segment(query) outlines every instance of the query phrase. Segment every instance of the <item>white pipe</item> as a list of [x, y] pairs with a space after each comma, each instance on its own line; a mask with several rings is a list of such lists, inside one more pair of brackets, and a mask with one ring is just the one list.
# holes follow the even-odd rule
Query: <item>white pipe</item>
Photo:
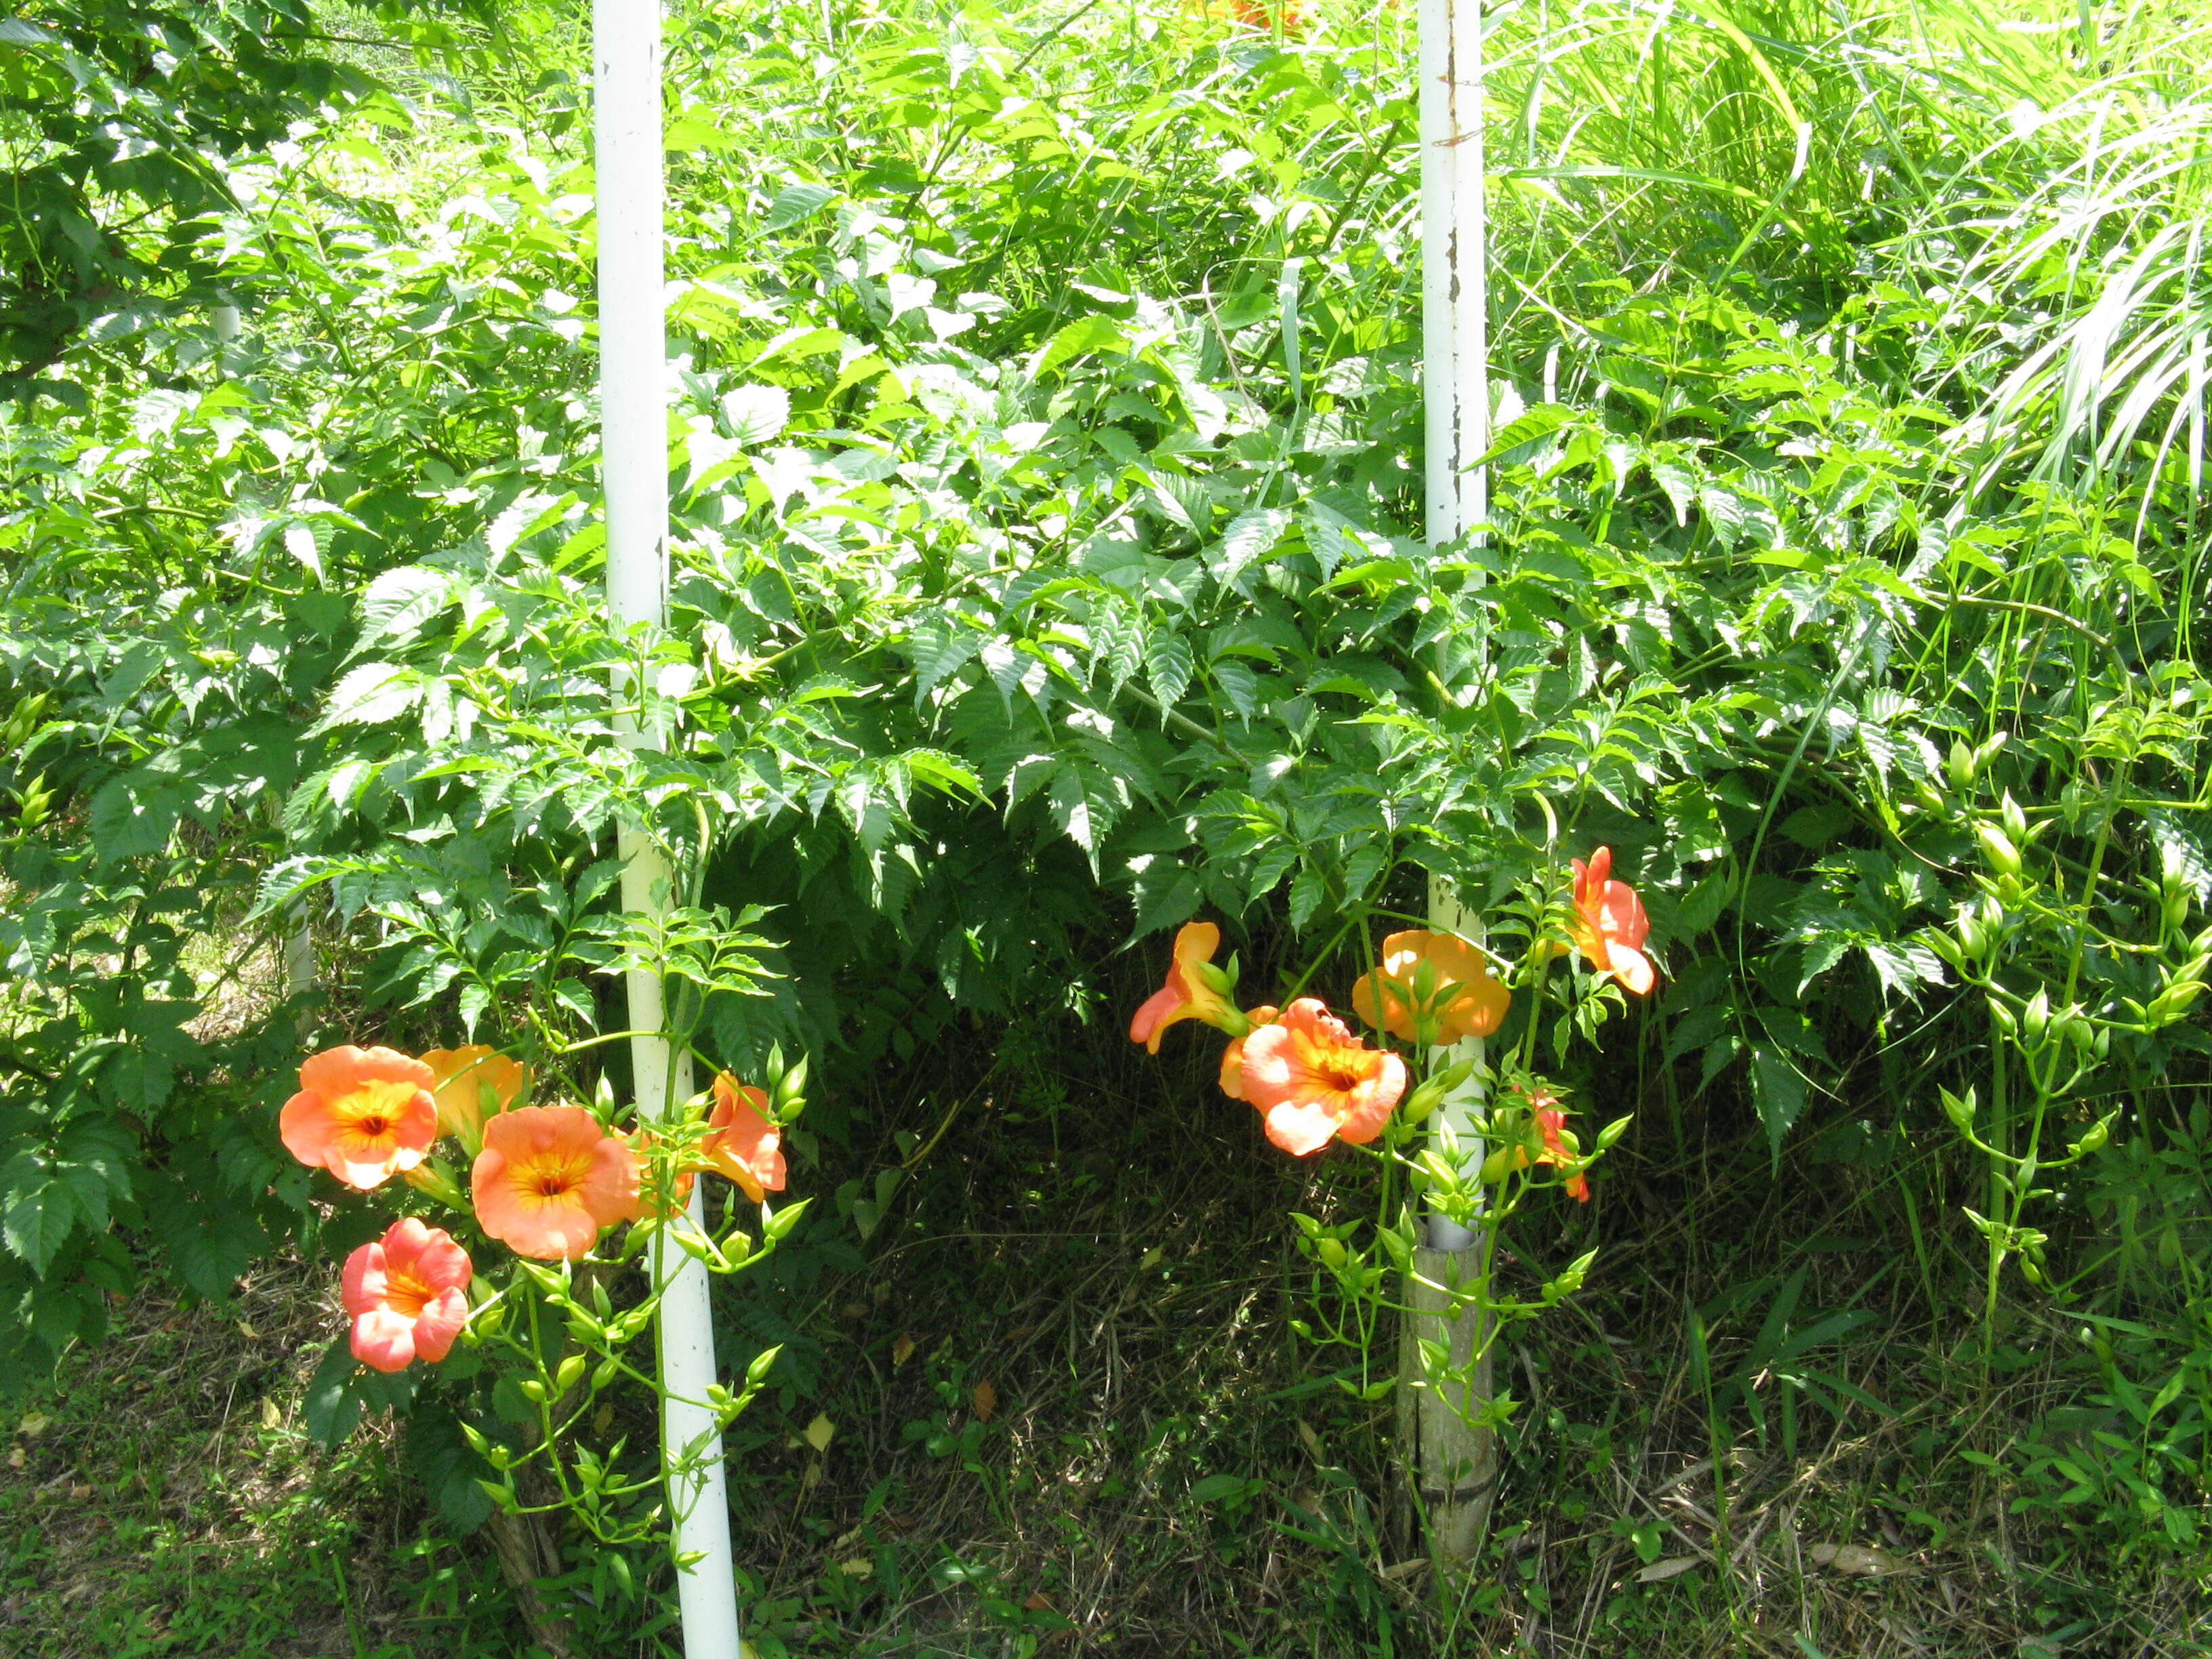
[[[1481, 20], [1480, 0], [1420, 0], [1419, 56], [1424, 292], [1423, 324], [1425, 416], [1425, 495], [1427, 538], [1432, 545], [1448, 544], [1481, 523], [1486, 513], [1486, 469], [1474, 463], [1489, 447]], [[1470, 1119], [1480, 1092], [1468, 1084], [1444, 1101], [1438, 1115], [1458, 1139], [1462, 1167], [1481, 1157]], [[1477, 939], [1477, 918], [1460, 907], [1445, 884], [1432, 880], [1427, 908], [1431, 927]], [[1471, 1232], [1438, 1215], [1428, 1222], [1430, 1248], [1459, 1251], [1472, 1243]], [[1455, 1051], [1456, 1057], [1480, 1056], [1480, 1039], [1469, 1039]]]
[[[608, 611], [615, 625], [665, 625], [667, 580], [667, 373], [664, 307], [660, 14], [659, 0], [593, 0], [592, 15], [603, 456]], [[705, 1398], [716, 1376], [706, 1267], [680, 1255], [670, 1270], [655, 1240], [656, 1268], [664, 1287], [656, 1325], [664, 1391], [663, 1454], [667, 1461], [703, 1441], [711, 1460], [668, 1482], [677, 1552], [698, 1558], [678, 1573], [686, 1659], [739, 1659], [741, 1645], [718, 1416]], [[672, 1057], [665, 1035], [629, 1040], [640, 1113], [656, 1117], [691, 1092], [688, 1055]], [[672, 874], [664, 854], [640, 828], [620, 834], [624, 908], [650, 913], [669, 905]], [[664, 1033], [663, 983], [656, 973], [636, 969], [625, 975], [631, 1030]], [[696, 1187], [690, 1203], [694, 1220], [703, 1222], [702, 1194]], [[647, 747], [656, 734], [635, 729], [627, 740]]]
[[1486, 471], [1471, 464], [1488, 448], [1489, 413], [1485, 249], [1485, 159], [1481, 112], [1483, 75], [1480, 0], [1420, 0], [1419, 62], [1423, 235], [1426, 530], [1431, 544], [1449, 543], [1480, 521], [1486, 511]]

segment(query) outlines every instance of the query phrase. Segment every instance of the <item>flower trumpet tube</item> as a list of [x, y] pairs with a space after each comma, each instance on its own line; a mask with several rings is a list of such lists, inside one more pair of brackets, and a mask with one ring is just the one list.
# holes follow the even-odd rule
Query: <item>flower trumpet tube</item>
[[590, 1113], [578, 1107], [524, 1107], [493, 1116], [484, 1125], [484, 1144], [471, 1169], [471, 1193], [477, 1218], [484, 1231], [522, 1255], [544, 1260], [578, 1259], [589, 1252], [602, 1228], [629, 1217], [637, 1206], [640, 1172], [637, 1155], [624, 1141], [605, 1132]]
[[374, 1189], [394, 1174], [411, 1170], [426, 1158], [436, 1136], [437, 1119], [430, 1069], [419, 1061], [392, 1049], [346, 1045], [314, 1054], [300, 1067], [301, 1089], [286, 1102], [280, 1115], [280, 1134], [285, 1146], [303, 1164], [326, 1169], [341, 1182], [362, 1190]]
[[1364, 1021], [1405, 1041], [1448, 1047], [1468, 1037], [1489, 1036], [1497, 1030], [1510, 1006], [1510, 992], [1492, 975], [1486, 958], [1475, 946], [1453, 934], [1420, 929], [1392, 933], [1384, 939], [1380, 965], [1354, 983], [1352, 1007]]
[[1640, 900], [1629, 884], [1611, 878], [1612, 856], [1609, 848], [1600, 847], [1587, 861], [1574, 860], [1573, 913], [1569, 922], [1571, 941], [1601, 977], [1611, 975], [1631, 993], [1647, 994], [1656, 984], [1656, 968], [1642, 949], [1649, 933], [1649, 922]]
[[753, 1203], [763, 1202], [767, 1191], [782, 1191], [786, 1183], [786, 1166], [781, 1150], [781, 1130], [764, 1115], [769, 1101], [762, 1089], [738, 1084], [729, 1073], [720, 1073], [714, 1082], [715, 1105], [708, 1121], [709, 1133], [700, 1149], [707, 1167], [734, 1182]]
[[1245, 1034], [1249, 1023], [1231, 999], [1233, 985], [1228, 974], [1210, 961], [1220, 941], [1220, 929], [1210, 921], [1186, 924], [1179, 931], [1174, 945], [1173, 962], [1163, 988], [1146, 1000], [1133, 1016], [1129, 1035], [1156, 1055], [1165, 1028], [1184, 1019], [1195, 1018], [1237, 1037]]
[[528, 1067], [485, 1045], [470, 1045], [460, 1048], [431, 1050], [420, 1057], [433, 1074], [432, 1087], [440, 1132], [454, 1136], [471, 1159], [482, 1147], [482, 1124], [486, 1115], [514, 1109], [526, 1098], [531, 1079]]
[[347, 1257], [342, 1273], [343, 1303], [353, 1319], [349, 1345], [356, 1358], [377, 1370], [390, 1373], [404, 1370], [417, 1358], [432, 1364], [444, 1359], [470, 1313], [466, 1291], [473, 1273], [468, 1253], [447, 1233], [410, 1216], [393, 1224], [380, 1239], [362, 1244]]
[[1249, 1032], [1242, 1051], [1241, 1083], [1244, 1096], [1264, 1116], [1267, 1134], [1279, 1148], [1298, 1157], [1318, 1151], [1333, 1138], [1359, 1145], [1376, 1139], [1407, 1086], [1408, 1071], [1398, 1054], [1368, 1047], [1316, 998], [1293, 1000], [1276, 1022]]

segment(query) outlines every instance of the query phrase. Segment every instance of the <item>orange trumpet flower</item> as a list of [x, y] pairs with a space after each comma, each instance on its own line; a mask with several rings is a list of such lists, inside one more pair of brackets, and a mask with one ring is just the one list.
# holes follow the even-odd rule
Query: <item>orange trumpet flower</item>
[[1628, 992], [1648, 994], [1656, 982], [1656, 968], [1641, 949], [1649, 934], [1649, 922], [1640, 900], [1629, 884], [1611, 878], [1612, 856], [1609, 848], [1600, 847], [1587, 861], [1574, 860], [1574, 914], [1570, 924], [1572, 941], [1601, 976], [1614, 976]]
[[395, 1222], [380, 1240], [363, 1243], [349, 1255], [342, 1273], [343, 1303], [353, 1319], [349, 1346], [356, 1358], [377, 1370], [390, 1373], [404, 1370], [416, 1357], [432, 1364], [444, 1359], [469, 1315], [465, 1293], [473, 1270], [467, 1252], [446, 1232], [410, 1216]]
[[1235, 1036], [1243, 1036], [1248, 1025], [1229, 996], [1226, 975], [1210, 961], [1220, 941], [1220, 928], [1211, 922], [1188, 923], [1179, 930], [1174, 946], [1174, 960], [1163, 988], [1143, 1003], [1131, 1021], [1131, 1040], [1146, 1043], [1149, 1053], [1158, 1054], [1161, 1036], [1168, 1026], [1187, 1018], [1195, 1018]]
[[714, 1085], [716, 1103], [709, 1121], [710, 1133], [701, 1146], [708, 1167], [736, 1183], [755, 1204], [764, 1201], [766, 1192], [785, 1188], [787, 1168], [781, 1150], [781, 1132], [765, 1115], [769, 1097], [757, 1087], [740, 1085], [727, 1073], [718, 1075]]
[[336, 1047], [311, 1057], [300, 1068], [301, 1090], [289, 1099], [280, 1113], [280, 1135], [287, 1149], [304, 1165], [325, 1168], [343, 1182], [362, 1190], [373, 1189], [395, 1173], [410, 1170], [422, 1162], [436, 1136], [437, 1119], [429, 1067], [391, 1048]]
[[1407, 1085], [1407, 1069], [1398, 1054], [1369, 1048], [1316, 999], [1302, 998], [1291, 1004], [1277, 1022], [1251, 1031], [1242, 1051], [1241, 1081], [1245, 1097], [1264, 1115], [1267, 1133], [1274, 1145], [1297, 1157], [1318, 1151], [1333, 1137], [1359, 1145], [1376, 1138]]
[[[1431, 1042], [1447, 1047], [1468, 1037], [1487, 1036], [1497, 1030], [1510, 1005], [1510, 992], [1491, 975], [1487, 961], [1476, 947], [1454, 934], [1411, 929], [1385, 937], [1380, 967], [1354, 982], [1353, 1008], [1363, 1020], [1407, 1042], [1417, 1040], [1424, 1017], [1435, 1024]], [[1425, 965], [1431, 982], [1425, 995], [1420, 983]]]
[[471, 1190], [477, 1218], [486, 1232], [523, 1255], [545, 1260], [580, 1258], [591, 1249], [601, 1229], [629, 1216], [636, 1206], [640, 1174], [637, 1156], [624, 1141], [605, 1132], [590, 1113], [578, 1107], [524, 1107], [497, 1115], [484, 1123], [484, 1143], [471, 1168]]
[[471, 1045], [455, 1049], [434, 1049], [420, 1057], [434, 1075], [433, 1089], [440, 1131], [455, 1137], [471, 1158], [482, 1146], [482, 1125], [486, 1113], [483, 1091], [489, 1086], [494, 1097], [494, 1112], [514, 1109], [526, 1096], [531, 1079], [528, 1067], [485, 1045]]

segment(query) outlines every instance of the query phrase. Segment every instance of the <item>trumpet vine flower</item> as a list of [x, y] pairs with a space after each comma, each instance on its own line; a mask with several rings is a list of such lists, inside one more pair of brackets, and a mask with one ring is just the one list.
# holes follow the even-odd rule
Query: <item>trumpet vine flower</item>
[[300, 1067], [301, 1090], [289, 1099], [280, 1113], [280, 1135], [287, 1149], [303, 1164], [327, 1169], [337, 1179], [362, 1191], [375, 1188], [393, 1174], [411, 1170], [427, 1156], [437, 1133], [437, 1117], [430, 1067], [393, 1049], [345, 1045], [314, 1054]]
[[514, 1109], [526, 1096], [531, 1078], [528, 1067], [485, 1045], [471, 1045], [456, 1049], [435, 1049], [420, 1057], [434, 1075], [433, 1090], [440, 1132], [453, 1135], [471, 1158], [482, 1148], [482, 1124], [488, 1110], [484, 1091], [490, 1090], [489, 1110], [495, 1113]]
[[1210, 922], [1188, 923], [1179, 930], [1174, 946], [1174, 960], [1163, 988], [1142, 1003], [1133, 1019], [1130, 1030], [1131, 1040], [1146, 1043], [1148, 1052], [1158, 1054], [1162, 1034], [1170, 1024], [1194, 1018], [1238, 1037], [1248, 1029], [1245, 1018], [1231, 1000], [1228, 976], [1210, 961], [1221, 939], [1219, 927]]
[[1612, 857], [1609, 848], [1600, 847], [1587, 861], [1574, 860], [1573, 915], [1570, 925], [1572, 941], [1600, 975], [1615, 977], [1628, 992], [1648, 994], [1656, 982], [1656, 969], [1641, 948], [1649, 935], [1649, 922], [1640, 900], [1629, 884], [1611, 878]]
[[[1449, 1047], [1468, 1037], [1488, 1036], [1497, 1030], [1510, 1005], [1510, 992], [1491, 975], [1487, 961], [1476, 947], [1454, 934], [1411, 929], [1385, 937], [1380, 966], [1354, 982], [1352, 1006], [1362, 1019], [1405, 1041], [1425, 1040]], [[1433, 1029], [1423, 1033], [1425, 1021]]]
[[784, 1189], [787, 1168], [781, 1150], [781, 1130], [764, 1115], [769, 1101], [764, 1092], [757, 1087], [739, 1085], [729, 1073], [721, 1073], [714, 1080], [715, 1105], [709, 1119], [709, 1134], [701, 1146], [708, 1167], [732, 1180], [755, 1204], [764, 1201], [766, 1191]]
[[469, 1312], [465, 1291], [473, 1271], [467, 1252], [447, 1233], [410, 1216], [395, 1222], [380, 1239], [361, 1244], [347, 1257], [342, 1273], [343, 1304], [353, 1319], [349, 1347], [356, 1358], [377, 1370], [390, 1373], [404, 1370], [416, 1358], [433, 1364], [446, 1358]]
[[578, 1107], [526, 1107], [496, 1115], [484, 1124], [483, 1146], [471, 1170], [472, 1200], [483, 1231], [523, 1255], [545, 1260], [580, 1258], [591, 1249], [601, 1229], [632, 1214], [637, 1204], [640, 1170], [636, 1154], [624, 1141], [604, 1130], [590, 1113]]
[[1332, 1137], [1360, 1145], [1376, 1139], [1407, 1085], [1407, 1068], [1397, 1054], [1368, 1047], [1316, 999], [1301, 998], [1290, 1004], [1276, 1022], [1249, 1032], [1241, 1054], [1241, 1083], [1244, 1097], [1263, 1114], [1267, 1136], [1279, 1148], [1298, 1157], [1320, 1150]]

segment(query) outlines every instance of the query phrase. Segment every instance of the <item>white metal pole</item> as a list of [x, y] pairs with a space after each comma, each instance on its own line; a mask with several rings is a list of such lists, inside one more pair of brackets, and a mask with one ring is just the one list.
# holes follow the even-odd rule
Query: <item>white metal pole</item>
[[[659, 0], [593, 0], [594, 101], [603, 458], [608, 609], [614, 623], [665, 625], [667, 580], [667, 377], [664, 305], [660, 12]], [[668, 1480], [677, 1553], [693, 1560], [678, 1573], [686, 1659], [740, 1659], [740, 1638], [719, 1422], [706, 1392], [717, 1381], [706, 1268], [676, 1252], [657, 1318], [661, 1381], [668, 1396], [663, 1424], [663, 1457], [672, 1463], [697, 1447], [707, 1458]], [[629, 1040], [640, 1113], [657, 1116], [691, 1091], [688, 1056], [673, 1056], [665, 1035]], [[623, 904], [632, 911], [656, 911], [669, 905], [672, 871], [661, 850], [638, 825], [620, 831]], [[666, 1029], [660, 976], [642, 969], [625, 975], [630, 1029], [658, 1035]], [[694, 1220], [702, 1220], [702, 1194], [696, 1188], [690, 1201]], [[657, 734], [635, 728], [629, 740], [647, 747]], [[617, 687], [618, 698], [635, 696], [635, 688]]]
[[[1480, 524], [1486, 513], [1486, 475], [1477, 461], [1489, 447], [1481, 0], [1419, 0], [1418, 66], [1423, 233], [1425, 520], [1431, 545], [1449, 544]], [[1449, 1290], [1477, 1271], [1472, 1231], [1438, 1214], [1427, 1218], [1425, 1247], [1416, 1253], [1401, 1375], [1401, 1414], [1440, 1583], [1468, 1564], [1484, 1528], [1496, 1470], [1495, 1436], [1476, 1430], [1470, 1419], [1489, 1394], [1489, 1364], [1473, 1359], [1480, 1335], [1474, 1316], [1454, 1316]], [[1480, 1093], [1471, 1083], [1454, 1091], [1439, 1108], [1438, 1123], [1450, 1126], [1462, 1169], [1480, 1162], [1483, 1151], [1471, 1124]], [[1432, 879], [1427, 908], [1431, 927], [1477, 939], [1478, 920], [1461, 907], [1447, 884]], [[1424, 1378], [1419, 1342], [1422, 1338], [1442, 1344], [1448, 1356], [1445, 1376]], [[1459, 1044], [1453, 1058], [1480, 1057], [1480, 1038]]]

